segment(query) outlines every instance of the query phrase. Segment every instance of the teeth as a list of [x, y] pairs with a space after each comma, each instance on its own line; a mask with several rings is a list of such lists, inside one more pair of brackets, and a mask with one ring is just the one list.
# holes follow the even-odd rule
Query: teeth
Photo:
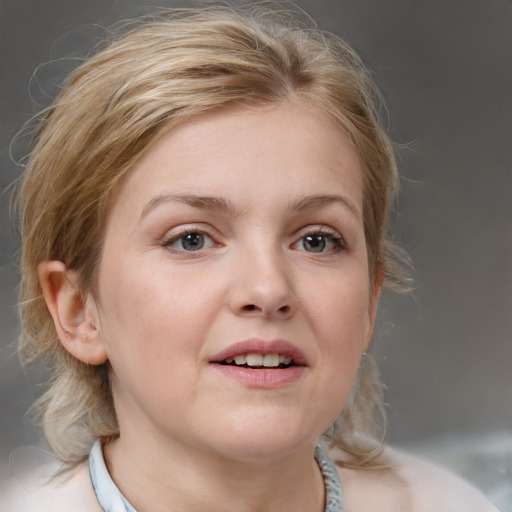
[[236, 364], [238, 365], [242, 365], [246, 364], [246, 356], [244, 355], [236, 355], [234, 359]]
[[282, 364], [289, 365], [292, 361], [292, 357], [278, 354], [277, 353], [269, 354], [250, 353], [243, 355], [237, 355], [232, 358], [228, 358], [223, 361], [227, 364], [231, 364], [234, 363], [241, 366], [246, 365], [252, 367], [262, 367], [275, 368]]
[[268, 367], [275, 367], [279, 366], [279, 359], [280, 359], [278, 354], [265, 354], [263, 358], [263, 366]]
[[263, 355], [261, 354], [247, 354], [246, 359], [246, 361], [247, 365], [253, 367], [258, 366], [262, 366], [263, 364]]

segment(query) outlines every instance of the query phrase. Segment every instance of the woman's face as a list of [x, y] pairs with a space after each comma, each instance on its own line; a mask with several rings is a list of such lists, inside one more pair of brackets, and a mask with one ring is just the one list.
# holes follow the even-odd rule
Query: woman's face
[[269, 109], [234, 108], [200, 116], [172, 130], [144, 155], [127, 177], [116, 196], [107, 228], [100, 267], [97, 306], [100, 311], [100, 335], [110, 362], [113, 390], [122, 436], [157, 439], [184, 448], [197, 448], [240, 460], [261, 460], [289, 453], [314, 442], [338, 415], [350, 392], [362, 354], [370, 341], [377, 293], [369, 282], [362, 214], [362, 180], [360, 163], [350, 140], [324, 116], [291, 101]]

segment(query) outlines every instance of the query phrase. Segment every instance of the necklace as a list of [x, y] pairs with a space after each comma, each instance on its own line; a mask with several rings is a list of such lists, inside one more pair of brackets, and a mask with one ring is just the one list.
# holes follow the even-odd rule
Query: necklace
[[[89, 457], [89, 470], [92, 484], [97, 498], [101, 506], [105, 512], [137, 512], [134, 508], [122, 494], [111, 478], [106, 467], [104, 460], [100, 442], [97, 441], [91, 450]], [[314, 456], [317, 463], [321, 471], [325, 487], [325, 505], [324, 512], [343, 512], [343, 504], [342, 489], [336, 468], [329, 458], [317, 446]]]

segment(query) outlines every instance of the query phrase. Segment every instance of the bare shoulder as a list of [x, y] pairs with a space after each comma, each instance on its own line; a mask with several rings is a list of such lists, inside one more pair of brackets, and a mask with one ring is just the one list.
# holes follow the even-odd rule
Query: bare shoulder
[[0, 512], [68, 512], [72, 510], [76, 512], [85, 511], [90, 512], [101, 511], [101, 507], [96, 499], [90, 480], [87, 462], [82, 463], [72, 468], [65, 470], [59, 462], [52, 458], [40, 455], [41, 450], [34, 447], [23, 447], [27, 452], [26, 448], [30, 448], [28, 458], [26, 453], [14, 456], [14, 464], [11, 468], [10, 475], [1, 485], [0, 494], [2, 498], [0, 502]]
[[497, 508], [485, 497], [483, 493], [461, 478], [446, 470], [417, 457], [389, 448], [386, 452], [386, 456], [406, 484], [410, 491], [414, 511], [421, 512], [445, 511], [450, 512], [498, 512]]
[[454, 474], [416, 457], [391, 448], [386, 448], [383, 454], [382, 463], [386, 465], [386, 469], [371, 470], [351, 469], [339, 467], [338, 470], [343, 489], [346, 512], [363, 512], [371, 509], [377, 512], [499, 512], [497, 508], [478, 490]]

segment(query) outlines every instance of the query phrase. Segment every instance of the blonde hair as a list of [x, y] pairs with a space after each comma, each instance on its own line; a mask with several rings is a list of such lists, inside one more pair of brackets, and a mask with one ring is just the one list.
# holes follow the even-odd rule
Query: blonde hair
[[[145, 19], [109, 41], [106, 46], [72, 72], [53, 104], [43, 112], [19, 191], [22, 240], [20, 309], [21, 319], [20, 353], [24, 362], [43, 357], [49, 362], [53, 373], [46, 392], [36, 404], [47, 438], [59, 458], [72, 464], [86, 457], [94, 439], [120, 435], [106, 365], [90, 366], [74, 358], [61, 345], [42, 295], [35, 266], [43, 260], [59, 260], [78, 273], [82, 292], [94, 292], [96, 275], [112, 195], [122, 177], [163, 134], [191, 117], [232, 104], [271, 105], [295, 95], [329, 115], [350, 137], [357, 148], [364, 172], [364, 224], [371, 280], [397, 289], [401, 280], [393, 246], [386, 237], [388, 204], [397, 190], [397, 175], [393, 148], [379, 121], [380, 96], [370, 76], [352, 49], [337, 37], [303, 25], [292, 14], [259, 7], [232, 8], [223, 6], [198, 9], [182, 9]], [[379, 452], [379, 443], [370, 442], [374, 409], [382, 410], [382, 388], [375, 365], [367, 355], [351, 398], [338, 420], [325, 435], [329, 442], [348, 454], [347, 465], [367, 466]]]

